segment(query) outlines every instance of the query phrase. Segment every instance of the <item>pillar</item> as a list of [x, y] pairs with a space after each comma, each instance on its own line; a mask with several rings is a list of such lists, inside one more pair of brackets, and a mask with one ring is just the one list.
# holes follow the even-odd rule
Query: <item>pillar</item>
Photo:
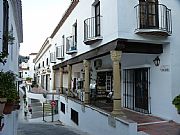
[[71, 65], [67, 65], [68, 75], [68, 96], [70, 96], [71, 87], [72, 73], [72, 66]]
[[120, 51], [111, 51], [111, 57], [113, 64], [113, 88], [114, 92], [113, 97], [113, 109], [112, 114], [117, 115], [122, 115], [122, 116], [124, 115], [121, 109], [121, 76], [119, 63], [121, 59], [122, 52]]
[[85, 104], [89, 104], [90, 102], [90, 82], [89, 78], [91, 77], [89, 77], [90, 71], [90, 62], [88, 60], [84, 60], [83, 63], [85, 73], [85, 77], [84, 80], [85, 78], [84, 85], [84, 89], [85, 95], [84, 102]]
[[59, 68], [60, 74], [60, 94], [64, 93], [63, 92], [63, 68], [61, 67]]
[[53, 91], [52, 92], [56, 90], [56, 84], [55, 79], [56, 81], [55, 75], [56, 77], [56, 72], [57, 71], [53, 70]]

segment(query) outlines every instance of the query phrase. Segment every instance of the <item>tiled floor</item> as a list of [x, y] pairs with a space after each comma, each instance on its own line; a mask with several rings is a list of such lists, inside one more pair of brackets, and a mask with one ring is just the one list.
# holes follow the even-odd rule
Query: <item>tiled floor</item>
[[138, 131], [144, 131], [144, 132], [149, 134], [152, 135], [180, 135], [180, 124], [178, 124], [174, 122], [164, 122], [166, 123], [153, 124], [141, 126], [138, 126]]
[[[127, 119], [132, 120], [136, 122], [137, 122], [138, 126], [138, 131], [142, 131], [150, 135], [180, 135], [180, 124], [178, 124], [172, 121], [167, 121], [161, 118], [145, 114], [135, 112], [130, 110], [124, 109], [123, 110], [123, 111]], [[108, 103], [100, 101], [101, 102], [95, 102], [94, 104], [95, 106], [100, 108], [108, 112], [111, 112], [112, 110], [112, 103]]]

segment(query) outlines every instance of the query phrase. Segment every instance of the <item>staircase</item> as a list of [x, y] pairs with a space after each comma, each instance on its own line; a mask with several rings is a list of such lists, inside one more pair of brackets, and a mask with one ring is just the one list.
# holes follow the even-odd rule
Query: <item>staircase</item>
[[39, 100], [35, 99], [31, 99], [32, 115], [31, 117], [32, 119], [36, 118], [43, 117], [43, 110], [42, 105]]
[[[39, 100], [35, 99], [31, 99], [31, 103], [32, 111], [31, 119], [43, 117], [43, 106], [40, 102]], [[51, 105], [48, 103], [44, 103], [44, 116], [51, 116]]]

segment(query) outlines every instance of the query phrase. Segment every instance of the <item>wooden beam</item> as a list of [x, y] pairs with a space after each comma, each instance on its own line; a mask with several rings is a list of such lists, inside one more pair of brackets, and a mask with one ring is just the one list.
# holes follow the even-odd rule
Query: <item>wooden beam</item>
[[64, 67], [68, 65], [72, 65], [74, 64], [81, 63], [84, 59], [89, 60], [94, 59], [99, 57], [104, 56], [110, 53], [110, 51], [114, 50], [118, 50], [123, 52], [124, 53], [136, 53], [153, 54], [158, 54], [163, 53], [163, 45], [161, 44], [146, 43], [140, 42], [133, 42], [129, 41], [126, 39], [117, 39], [103, 45], [87, 52], [74, 57], [71, 59], [67, 60], [63, 62], [53, 66], [53, 70], [56, 70], [60, 68], [58, 67]]

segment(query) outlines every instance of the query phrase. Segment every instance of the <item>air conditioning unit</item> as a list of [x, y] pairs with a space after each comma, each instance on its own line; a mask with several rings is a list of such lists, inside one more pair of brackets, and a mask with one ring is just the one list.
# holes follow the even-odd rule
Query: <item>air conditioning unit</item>
[[94, 61], [94, 65], [95, 69], [97, 69], [101, 67], [102, 65], [102, 60], [100, 59], [98, 59]]

